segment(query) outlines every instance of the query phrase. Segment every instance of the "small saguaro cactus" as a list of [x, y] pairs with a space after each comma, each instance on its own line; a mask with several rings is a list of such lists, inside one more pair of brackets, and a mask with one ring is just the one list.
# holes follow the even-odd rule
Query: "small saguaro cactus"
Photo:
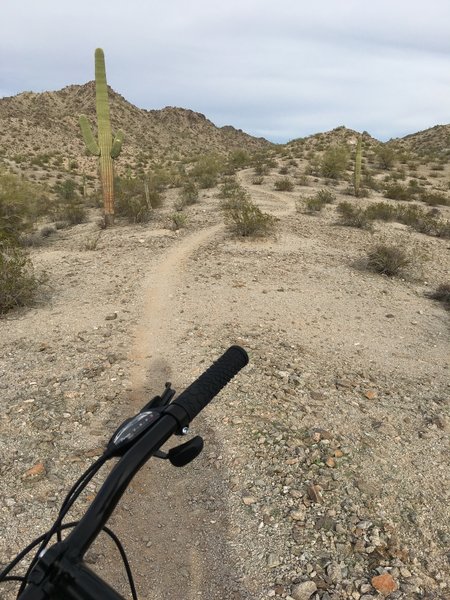
[[110, 120], [104, 53], [102, 49], [96, 48], [95, 53], [96, 111], [97, 115], [98, 141], [95, 139], [86, 116], [81, 114], [79, 120], [84, 141], [88, 150], [91, 154], [99, 157], [99, 168], [104, 203], [105, 221], [106, 226], [114, 224], [114, 183], [113, 160], [119, 156], [121, 150], [124, 134], [120, 129], [113, 139]]
[[358, 139], [356, 150], [355, 159], [354, 182], [354, 192], [356, 197], [360, 196], [361, 186], [361, 174], [362, 152], [362, 135], [360, 135]]

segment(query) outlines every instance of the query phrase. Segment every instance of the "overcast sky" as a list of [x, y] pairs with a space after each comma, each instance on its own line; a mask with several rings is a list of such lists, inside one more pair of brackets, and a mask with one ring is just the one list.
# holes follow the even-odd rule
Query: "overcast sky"
[[343, 125], [369, 133], [382, 140], [400, 136], [450, 121], [450, 0], [219, 0], [76, 0], [1, 0], [0, 71], [0, 97], [11, 96], [24, 91], [56, 90], [71, 84], [82, 84], [94, 78], [94, 49], [101, 46], [105, 51], [108, 83], [129, 101], [141, 108], [150, 109], [176, 105], [203, 113], [218, 126], [229, 124], [276, 142], [283, 142]]

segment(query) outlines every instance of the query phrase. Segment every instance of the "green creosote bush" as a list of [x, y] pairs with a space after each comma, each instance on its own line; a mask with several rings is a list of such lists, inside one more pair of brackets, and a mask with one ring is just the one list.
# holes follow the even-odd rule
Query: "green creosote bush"
[[284, 177], [279, 179], [278, 179], [274, 182], [274, 186], [275, 190], [280, 191], [285, 191], [290, 192], [294, 190], [294, 184], [288, 177]]
[[144, 179], [128, 177], [123, 178], [117, 177], [115, 180], [115, 207], [116, 215], [126, 218], [131, 223], [146, 223], [151, 219], [153, 209], [160, 207], [163, 203], [162, 185], [157, 178]]
[[325, 204], [329, 204], [333, 203], [336, 199], [336, 197], [334, 193], [330, 190], [326, 189], [321, 189], [316, 193], [316, 197], [320, 200]]
[[314, 214], [320, 212], [326, 204], [330, 204], [335, 201], [336, 197], [330, 190], [325, 189], [321, 189], [313, 196], [302, 198], [296, 202], [296, 209], [300, 212], [304, 207], [307, 213]]
[[218, 197], [222, 199], [230, 199], [242, 197], [247, 195], [247, 193], [240, 183], [239, 183], [235, 177], [226, 177], [223, 182], [219, 187]]
[[272, 233], [275, 227], [276, 220], [275, 217], [263, 212], [249, 199], [248, 194], [243, 196], [227, 200], [222, 206], [225, 214], [225, 219], [228, 224], [231, 231], [236, 235], [242, 237], [263, 237]]
[[0, 315], [15, 307], [27, 305], [34, 299], [36, 291], [39, 285], [44, 280], [43, 276], [40, 278], [35, 275], [32, 263], [24, 249], [12, 243], [4, 243], [0, 245]]
[[321, 160], [320, 169], [322, 176], [331, 179], [340, 179], [345, 172], [347, 168], [349, 160], [349, 154], [347, 148], [342, 146], [332, 146], [324, 152]]
[[365, 211], [366, 217], [370, 220], [395, 221], [397, 216], [397, 208], [385, 202], [378, 202], [369, 205]]
[[424, 190], [419, 193], [418, 200], [423, 202], [432, 207], [437, 206], [450, 206], [450, 201], [448, 197], [444, 193], [440, 192], [433, 192]]
[[344, 201], [337, 206], [337, 210], [340, 216], [339, 224], [347, 226], [369, 230], [372, 230], [372, 224], [365, 210], [359, 207], [354, 207], [351, 203]]
[[232, 151], [228, 157], [227, 164], [228, 162], [228, 167], [232, 170], [241, 169], [246, 167], [250, 162], [250, 156], [245, 150], [241, 149], [237, 149]]
[[45, 189], [35, 184], [22, 180], [18, 175], [0, 170], [0, 242], [7, 239], [17, 241], [22, 234], [32, 229], [33, 225], [38, 217], [47, 213], [51, 209], [51, 204], [46, 196]]
[[187, 219], [186, 215], [180, 212], [174, 212], [176, 213], [172, 213], [170, 217], [171, 221], [171, 228], [174, 230], [178, 230], [184, 227], [185, 227]]
[[57, 197], [54, 213], [55, 220], [60, 221], [65, 221], [71, 225], [79, 224], [87, 221], [87, 212], [86, 207], [83, 201], [80, 197], [77, 190], [77, 185], [75, 181], [70, 179], [64, 181], [55, 185], [55, 190]]
[[383, 243], [379, 243], [369, 250], [367, 256], [368, 267], [378, 273], [390, 276], [402, 275], [413, 263], [414, 259], [412, 255], [399, 246], [395, 245], [391, 245]]
[[225, 165], [223, 157], [215, 155], [204, 155], [199, 158], [190, 173], [195, 180], [198, 186], [202, 189], [209, 189], [215, 186], [217, 183], [219, 175], [224, 169]]
[[198, 187], [194, 181], [187, 180], [183, 184], [179, 193], [179, 203], [183, 205], [183, 206], [192, 205], [198, 202], [199, 198], [199, 191]]
[[399, 183], [391, 183], [386, 186], [383, 196], [387, 198], [391, 199], [408, 201], [412, 199], [413, 192], [410, 187], [403, 185]]
[[315, 214], [321, 212], [326, 203], [316, 196], [310, 196], [312, 197], [300, 198], [296, 203], [296, 210], [299, 212], [303, 211], [303, 207], [306, 213], [311, 214]]
[[375, 150], [375, 154], [377, 161], [378, 165], [380, 168], [388, 170], [392, 168], [395, 162], [396, 158], [396, 154], [392, 148], [381, 143]]

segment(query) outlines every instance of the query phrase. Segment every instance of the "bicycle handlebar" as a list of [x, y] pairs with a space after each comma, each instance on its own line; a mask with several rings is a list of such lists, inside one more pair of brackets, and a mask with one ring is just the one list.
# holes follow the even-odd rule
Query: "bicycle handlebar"
[[228, 350], [173, 401], [171, 405], [176, 405], [184, 409], [188, 416], [189, 421], [193, 420], [234, 376], [247, 364], [249, 359], [246, 351], [242, 348], [238, 346], [231, 346]]

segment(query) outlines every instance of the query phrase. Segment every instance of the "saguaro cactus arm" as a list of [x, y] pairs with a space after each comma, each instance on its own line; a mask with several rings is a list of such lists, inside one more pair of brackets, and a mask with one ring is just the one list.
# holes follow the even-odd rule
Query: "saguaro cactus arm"
[[95, 139], [88, 121], [86, 115], [80, 115], [79, 122], [82, 134], [86, 147], [91, 154], [96, 156], [100, 156], [100, 149]]
[[119, 130], [115, 136], [114, 139], [111, 150], [111, 157], [114, 159], [118, 157], [120, 153], [121, 150], [124, 137], [124, 134], [122, 130]]

